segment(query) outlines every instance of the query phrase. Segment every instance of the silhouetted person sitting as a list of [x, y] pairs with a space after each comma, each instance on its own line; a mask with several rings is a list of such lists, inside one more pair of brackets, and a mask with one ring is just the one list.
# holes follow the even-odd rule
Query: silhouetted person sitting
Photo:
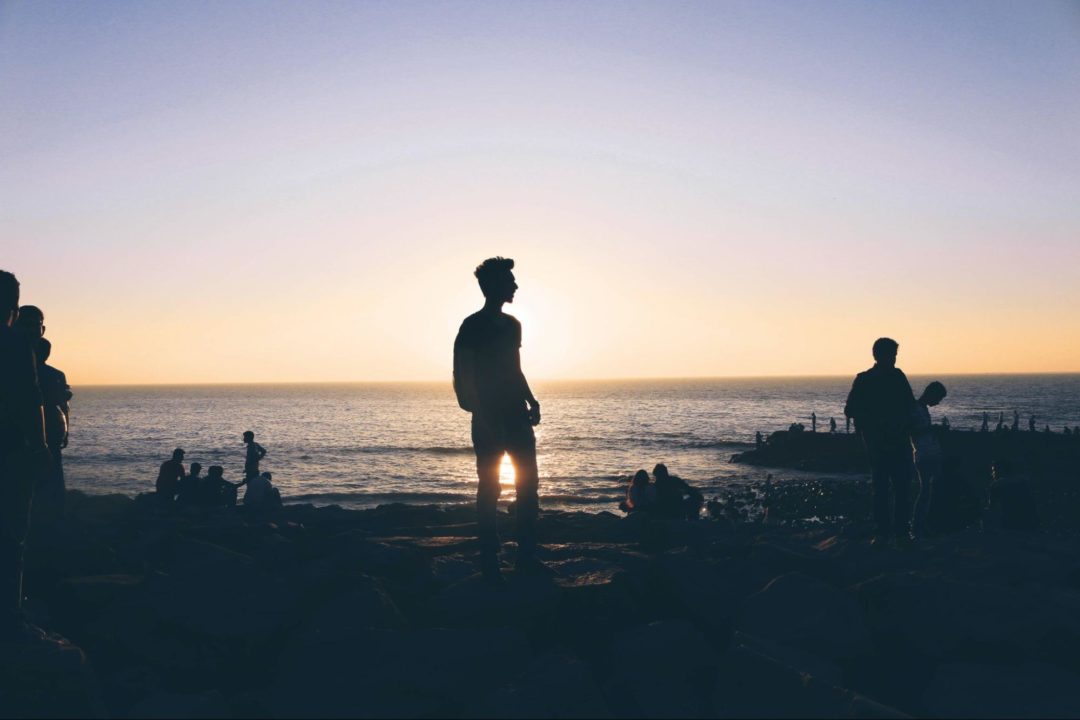
[[1039, 520], [1034, 498], [1026, 478], [1021, 474], [1015, 472], [1011, 461], [1004, 459], [993, 462], [993, 481], [990, 487], [987, 518], [987, 526], [1005, 530], [1030, 532], [1039, 529]]
[[209, 467], [207, 477], [199, 484], [199, 505], [206, 507], [235, 507], [237, 500], [237, 486], [223, 479], [223, 466], [214, 465]]
[[178, 448], [173, 451], [171, 459], [164, 462], [160, 467], [156, 483], [156, 492], [159, 504], [163, 507], [167, 507], [171, 505], [179, 491], [181, 482], [185, 476], [183, 460], [185, 454], [183, 449]]
[[504, 454], [509, 455], [515, 471], [518, 554], [516, 560], [517, 568], [526, 572], [545, 569], [534, 557], [537, 544], [535, 528], [539, 508], [535, 434], [532, 427], [540, 423], [540, 405], [531, 391], [521, 368], [520, 353], [522, 338], [521, 324], [514, 317], [503, 312], [502, 306], [513, 301], [517, 286], [513, 272], [514, 260], [497, 257], [485, 260], [474, 272], [485, 299], [484, 308], [464, 319], [454, 343], [454, 387], [459, 406], [472, 414], [472, 440], [476, 456], [478, 480], [477, 508], [482, 573], [490, 580], [501, 580], [498, 557], [500, 546], [497, 530], [497, 503], [501, 490], [499, 479], [501, 461]]
[[893, 537], [901, 545], [909, 543], [911, 508], [909, 497], [912, 464], [909, 435], [914, 398], [909, 382], [903, 372], [895, 366], [898, 344], [890, 338], [880, 338], [873, 344], [872, 353], [876, 363], [872, 368], [856, 375], [845, 406], [845, 415], [853, 419], [858, 433], [866, 448], [872, 472], [874, 499], [874, 513], [877, 532], [872, 544], [881, 545]]
[[281, 500], [279, 491], [271, 485], [272, 475], [267, 471], [257, 476], [248, 479], [243, 501], [244, 508], [254, 511], [262, 511], [281, 508]]
[[947, 395], [946, 387], [941, 383], [936, 381], [929, 384], [915, 404], [913, 414], [911, 440], [915, 465], [920, 482], [920, 488], [914, 509], [914, 531], [917, 537], [925, 535], [927, 530], [927, 517], [936, 481], [941, 476], [942, 458], [942, 449], [933, 427], [929, 409], [939, 404]]
[[187, 505], [195, 505], [199, 504], [200, 492], [200, 485], [204, 479], [201, 475], [201, 471], [202, 467], [200, 463], [194, 462], [190, 465], [190, 473], [180, 480], [178, 496], [177, 500], [181, 503]]
[[628, 514], [643, 511], [655, 509], [657, 501], [656, 487], [650, 481], [649, 474], [642, 469], [635, 473], [628, 487], [626, 499], [620, 504], [620, 508]]
[[669, 517], [685, 519], [697, 519], [704, 504], [704, 498], [701, 492], [677, 476], [670, 475], [667, 466], [661, 463], [654, 466], [653, 475], [655, 479], [656, 507], [661, 514]]
[[64, 373], [47, 363], [52, 347], [50, 340], [41, 337], [37, 343], [37, 365], [39, 384], [42, 393], [47, 439], [52, 459], [49, 471], [42, 475], [35, 490], [33, 509], [36, 519], [46, 524], [57, 522], [62, 518], [66, 494], [62, 457], [62, 451], [68, 445], [68, 432], [69, 404], [72, 394]]

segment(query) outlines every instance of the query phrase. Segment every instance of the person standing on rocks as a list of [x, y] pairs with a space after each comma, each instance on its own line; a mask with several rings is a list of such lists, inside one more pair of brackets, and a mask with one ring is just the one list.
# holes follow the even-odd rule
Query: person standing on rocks
[[871, 464], [876, 532], [872, 544], [880, 546], [892, 539], [900, 546], [910, 545], [912, 539], [910, 532], [911, 508], [909, 497], [912, 474], [912, 460], [910, 440], [911, 421], [915, 403], [912, 389], [904, 373], [895, 366], [899, 343], [889, 338], [879, 338], [873, 345], [874, 366], [856, 376], [845, 406], [845, 415], [854, 420], [857, 433], [863, 441]]
[[48, 364], [52, 346], [49, 340], [43, 337], [37, 341], [37, 369], [44, 406], [47, 438], [52, 460], [49, 471], [39, 482], [36, 492], [33, 512], [35, 516], [34, 526], [38, 526], [38, 520], [42, 520], [46, 526], [60, 521], [63, 516], [66, 494], [66, 487], [63, 469], [62, 451], [68, 444], [71, 391], [64, 372]]
[[258, 477], [260, 473], [259, 465], [262, 458], [266, 456], [267, 452], [263, 447], [254, 440], [255, 435], [251, 430], [243, 432], [243, 442], [247, 445], [245, 458], [244, 479], [245, 482], [254, 477]]
[[42, 399], [38, 382], [35, 354], [27, 334], [14, 329], [19, 310], [19, 282], [13, 274], [0, 270], [0, 641], [34, 641], [46, 639], [45, 633], [27, 621], [22, 612], [22, 583], [25, 540], [30, 527], [30, 509], [36, 479], [47, 472], [50, 457], [47, 443]]
[[515, 473], [518, 554], [516, 560], [516, 569], [528, 572], [545, 569], [535, 556], [537, 542], [535, 528], [539, 508], [538, 493], [539, 483], [534, 426], [540, 423], [540, 405], [531, 391], [521, 368], [520, 357], [522, 330], [520, 321], [501, 310], [504, 303], [511, 303], [518, 288], [513, 272], [514, 260], [495, 256], [486, 260], [476, 268], [475, 275], [485, 298], [484, 308], [463, 320], [454, 343], [453, 383], [459, 406], [472, 414], [471, 434], [476, 457], [478, 480], [478, 537], [481, 549], [481, 569], [485, 579], [501, 581], [498, 557], [500, 546], [497, 530], [497, 502], [501, 492], [499, 479], [502, 456], [508, 454], [513, 464]]

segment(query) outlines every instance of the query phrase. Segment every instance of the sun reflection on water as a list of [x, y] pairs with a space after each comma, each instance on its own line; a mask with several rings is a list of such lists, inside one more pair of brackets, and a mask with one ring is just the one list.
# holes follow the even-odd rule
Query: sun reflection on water
[[504, 453], [500, 466], [500, 483], [503, 485], [508, 485], [513, 486], [515, 479], [515, 472], [510, 458], [508, 454]]

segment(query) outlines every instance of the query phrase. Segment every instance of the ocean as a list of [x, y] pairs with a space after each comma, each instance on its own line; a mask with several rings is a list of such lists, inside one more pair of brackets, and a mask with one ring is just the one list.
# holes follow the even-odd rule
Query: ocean
[[[92, 493], [118, 492], [131, 495], [152, 490], [159, 465], [176, 446], [186, 449], [186, 462], [224, 465], [226, 479], [240, 481], [244, 461], [243, 431], [251, 429], [268, 452], [261, 467], [271, 472], [286, 501], [360, 508], [391, 502], [426, 503], [468, 502], [474, 498], [476, 481], [467, 414], [458, 408], [449, 382], [274, 385], [132, 386], [74, 387], [70, 444], [64, 455], [68, 487]], [[625, 476], [663, 461], [672, 472], [708, 491], [730, 484], [758, 481], [771, 471], [777, 481], [809, 476], [798, 471], [755, 468], [729, 463], [730, 455], [752, 446], [756, 430], [768, 433], [801, 421], [809, 431], [811, 412], [817, 412], [819, 432], [827, 432], [831, 416], [844, 432], [842, 409], [851, 377], [538, 382], [532, 387], [542, 405], [543, 422], [537, 429], [542, 505], [592, 511], [613, 510], [625, 491]], [[935, 422], [946, 416], [955, 429], [978, 429], [984, 412], [991, 414], [991, 429], [1002, 411], [1008, 424], [1017, 410], [1024, 430], [1033, 412], [1040, 430], [1048, 423], [1054, 432], [1080, 424], [1080, 374], [911, 377], [916, 394], [932, 379], [943, 380], [950, 394], [934, 412]], [[514, 498], [508, 483], [502, 499]]]

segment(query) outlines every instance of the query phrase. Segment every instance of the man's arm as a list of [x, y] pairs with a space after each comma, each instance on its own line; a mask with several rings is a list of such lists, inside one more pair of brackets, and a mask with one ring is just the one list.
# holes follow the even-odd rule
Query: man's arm
[[262, 446], [256, 443], [257, 453], [258, 451], [258, 456], [260, 460], [267, 455], [267, 451]]
[[515, 352], [515, 360], [517, 367], [521, 394], [526, 401], [529, 407], [529, 417], [533, 425], [537, 425], [541, 422], [540, 405], [531, 390], [521, 368], [520, 349]]
[[453, 385], [460, 408], [469, 412], [474, 412], [478, 407], [478, 394], [475, 377], [475, 352], [464, 340], [461, 331], [455, 341], [454, 350]]

